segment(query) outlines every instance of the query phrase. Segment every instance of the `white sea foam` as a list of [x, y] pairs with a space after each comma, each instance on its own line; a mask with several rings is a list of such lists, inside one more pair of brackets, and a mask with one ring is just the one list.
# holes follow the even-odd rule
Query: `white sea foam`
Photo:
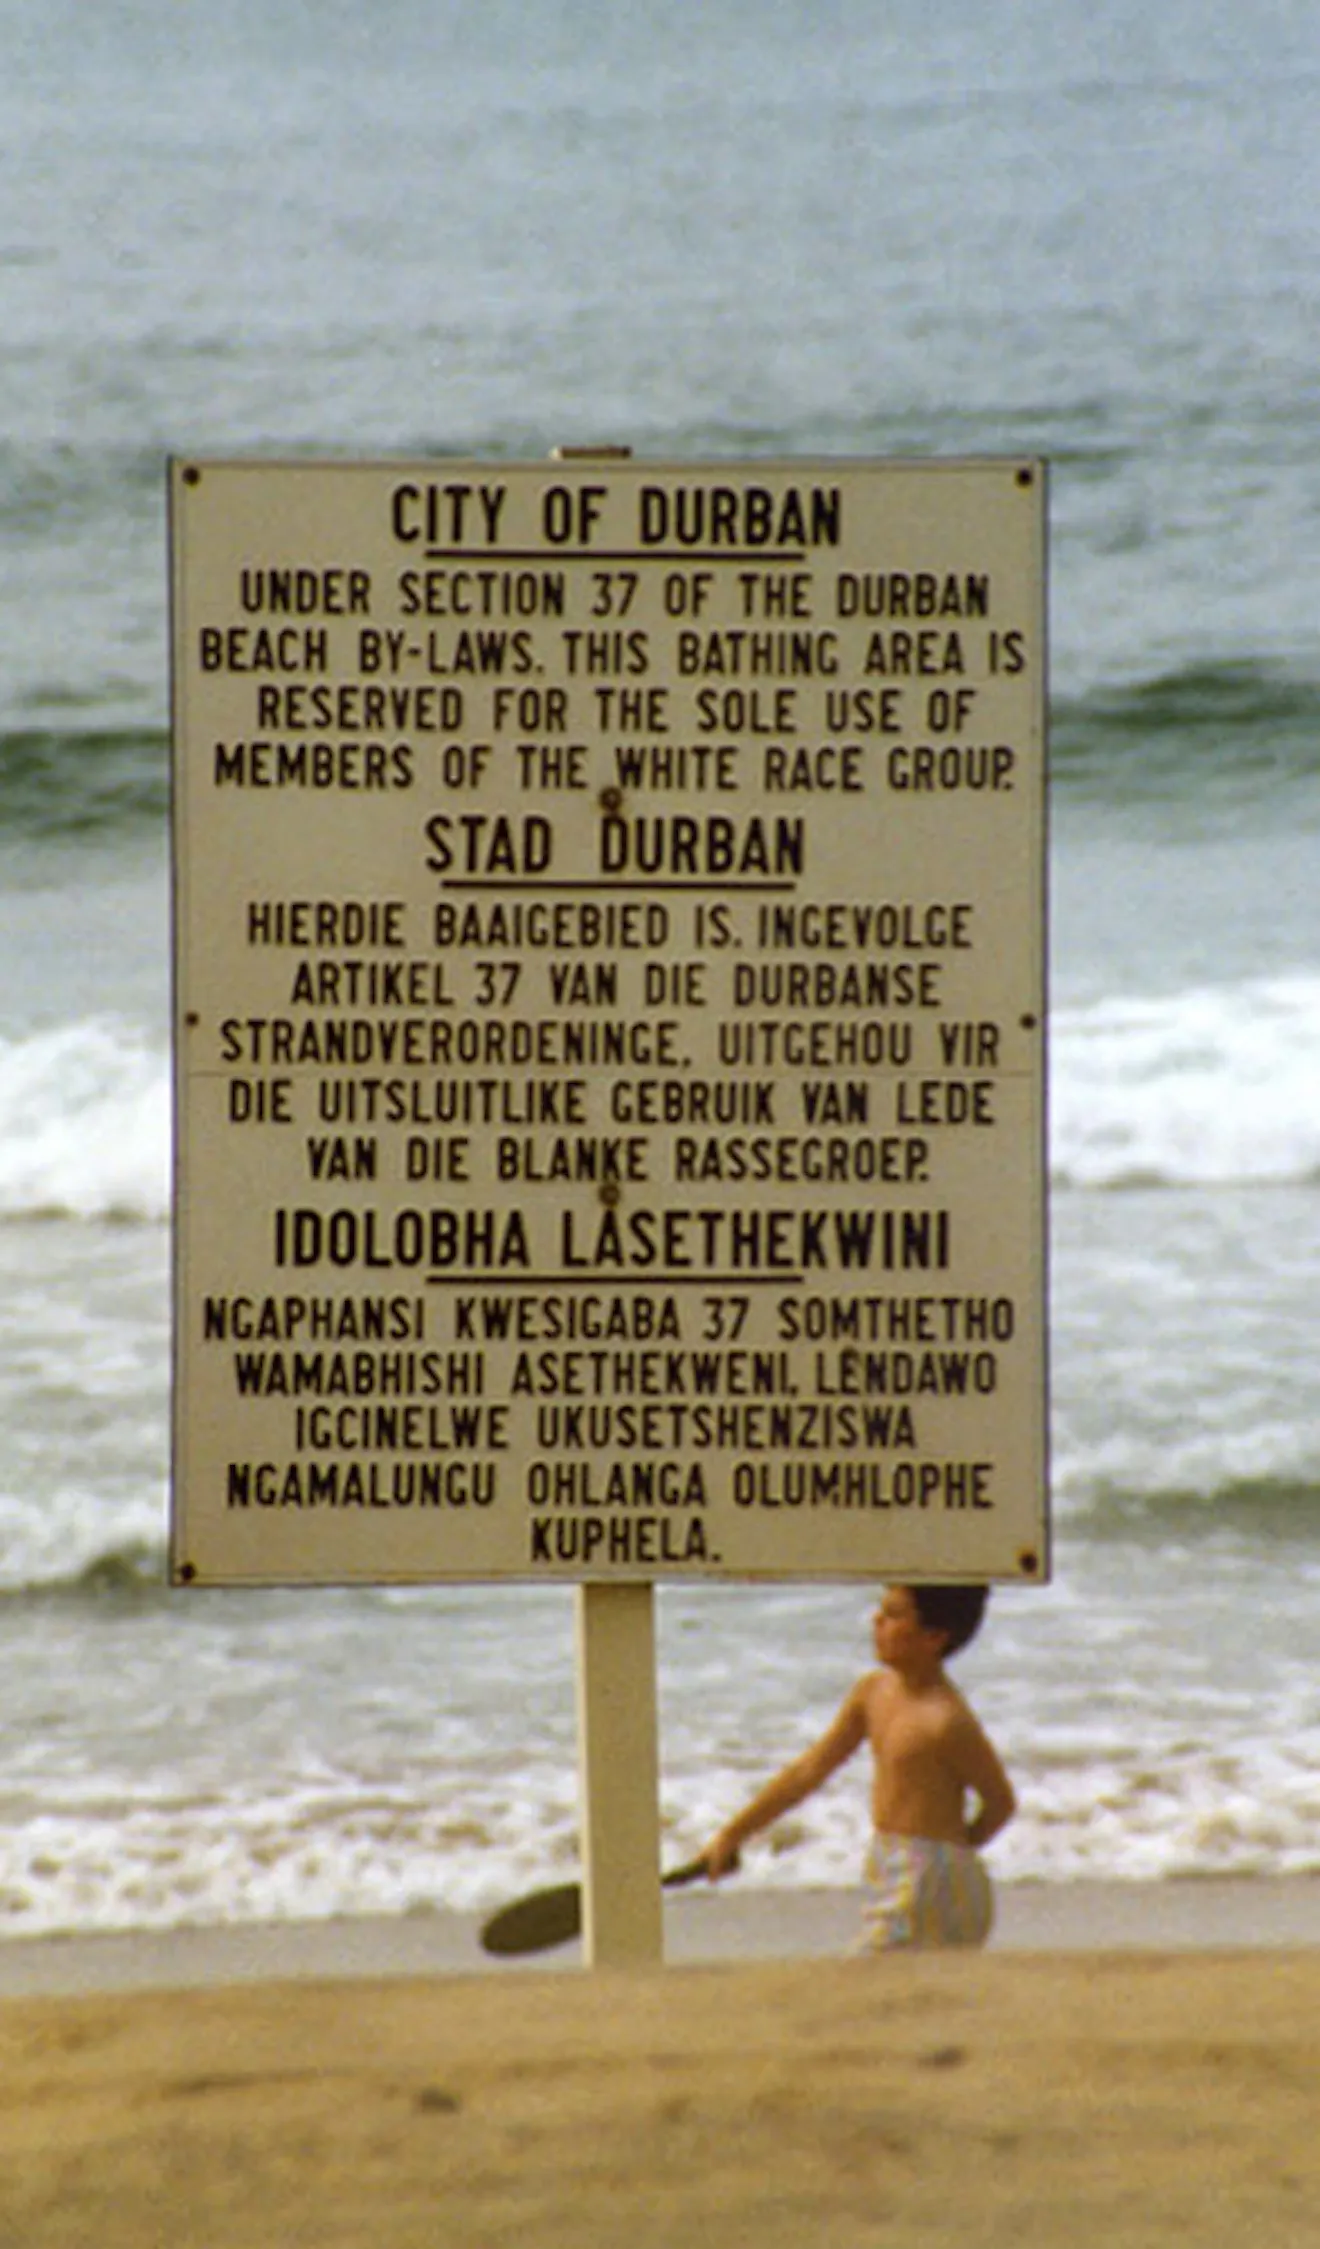
[[70, 1023], [0, 1043], [0, 1215], [69, 1215], [83, 1219], [158, 1220], [169, 1210], [170, 1090], [168, 1059], [142, 1031], [111, 1016]]
[[[483, 1912], [524, 1889], [575, 1875], [578, 1808], [572, 1766], [527, 1762], [518, 1774], [453, 1774], [447, 1784], [302, 1788], [137, 1796], [126, 1804], [48, 1784], [26, 1805], [12, 1794], [0, 1808], [0, 1925], [10, 1936], [452, 1910]], [[1145, 1746], [1036, 1761], [1029, 1745], [1007, 1744], [1021, 1807], [1014, 1823], [993, 1848], [989, 1864], [999, 1881], [1144, 1880], [1215, 1874], [1272, 1876], [1320, 1872], [1317, 1741], [1280, 1750], [1242, 1743], [1160, 1757]], [[857, 1883], [865, 1839], [865, 1779], [860, 1766], [746, 1850], [740, 1882], [750, 1888], [847, 1887]], [[748, 1776], [707, 1765], [664, 1787], [662, 1857], [676, 1863], [697, 1849], [746, 1792]]]
[[1159, 998], [1110, 997], [1085, 1007], [1061, 1008], [1052, 1019], [1051, 1166], [1056, 1184], [1080, 1188], [1310, 1181], [1320, 1174], [1320, 1112], [1315, 1095], [1320, 1076], [1320, 978], [1297, 974], [1180, 992]]

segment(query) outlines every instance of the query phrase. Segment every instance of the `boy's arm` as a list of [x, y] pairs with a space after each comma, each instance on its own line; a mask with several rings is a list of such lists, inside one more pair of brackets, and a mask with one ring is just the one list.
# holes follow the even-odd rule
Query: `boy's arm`
[[736, 1867], [742, 1844], [810, 1795], [853, 1754], [867, 1736], [867, 1679], [858, 1680], [826, 1731], [808, 1749], [778, 1772], [717, 1834], [702, 1854], [709, 1879], [716, 1880]]
[[978, 1798], [978, 1811], [967, 1827], [967, 1840], [974, 1848], [982, 1848], [1009, 1823], [1017, 1807], [1015, 1793], [998, 1754], [970, 1710], [964, 1708], [955, 1726], [951, 1749], [959, 1778]]

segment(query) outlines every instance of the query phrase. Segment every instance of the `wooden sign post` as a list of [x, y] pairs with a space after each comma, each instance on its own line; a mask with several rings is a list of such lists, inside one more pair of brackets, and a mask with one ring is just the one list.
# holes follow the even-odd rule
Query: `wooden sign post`
[[590, 1966], [633, 1967], [659, 1963], [664, 1953], [659, 1854], [659, 1777], [653, 1587], [648, 1584], [585, 1584], [577, 1592], [577, 1662], [584, 1909], [584, 1957]]

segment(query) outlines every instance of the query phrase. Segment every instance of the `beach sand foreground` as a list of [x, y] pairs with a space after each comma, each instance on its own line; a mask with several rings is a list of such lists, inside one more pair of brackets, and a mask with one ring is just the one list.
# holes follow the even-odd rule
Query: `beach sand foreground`
[[1201, 2249], [1306, 2249], [1320, 2208], [1320, 1954], [1108, 1953], [740, 1963], [629, 1973], [315, 1979], [0, 2002], [0, 2244], [28, 2249], [568, 2249], [657, 2249], [703, 2241], [741, 2249], [942, 2249], [1164, 2249], [1183, 2241]]

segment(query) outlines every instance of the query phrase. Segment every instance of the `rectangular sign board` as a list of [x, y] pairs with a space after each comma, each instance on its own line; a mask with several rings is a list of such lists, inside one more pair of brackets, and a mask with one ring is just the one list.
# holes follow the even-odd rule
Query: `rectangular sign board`
[[203, 461], [172, 466], [176, 1083], [174, 1580], [200, 1584], [747, 1578], [1043, 1579], [1047, 1572], [1044, 1286], [1044, 472], [1035, 462], [665, 464], [583, 457], [538, 463]]

